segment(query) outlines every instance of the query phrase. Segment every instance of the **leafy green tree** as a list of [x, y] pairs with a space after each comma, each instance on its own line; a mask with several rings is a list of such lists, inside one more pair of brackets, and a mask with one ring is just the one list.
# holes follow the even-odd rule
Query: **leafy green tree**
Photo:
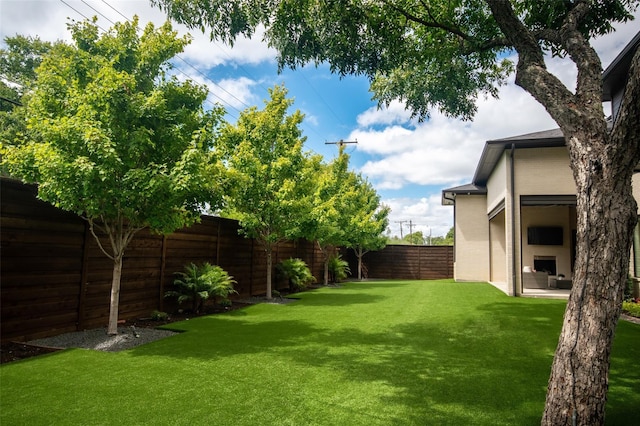
[[323, 282], [326, 286], [329, 281], [329, 261], [336, 247], [346, 245], [348, 241], [346, 224], [355, 207], [347, 201], [354, 190], [350, 184], [353, 180], [353, 173], [348, 170], [349, 157], [341, 145], [339, 155], [329, 164], [320, 164], [317, 168], [317, 172], [314, 179], [314, 188], [311, 200], [311, 209], [307, 216], [305, 231], [306, 238], [316, 242], [323, 256], [324, 271], [323, 276]]
[[404, 236], [404, 240], [409, 244], [414, 245], [423, 245], [425, 242], [425, 238], [423, 235], [422, 231], [417, 231], [412, 233], [411, 233]]
[[386, 240], [382, 235], [387, 226], [389, 209], [380, 206], [380, 200], [374, 188], [360, 175], [348, 169], [349, 157], [344, 151], [344, 146], [340, 146], [339, 156], [329, 164], [321, 166], [315, 180], [315, 188], [306, 237], [317, 242], [324, 256], [324, 284], [328, 285], [329, 275], [329, 263], [336, 247], [342, 246], [354, 249], [359, 256], [359, 275], [361, 278], [361, 257], [369, 250], [383, 247]]
[[455, 232], [455, 228], [453, 227], [451, 227], [449, 231], [447, 233], [445, 237], [445, 244], [443, 245], [452, 245], [454, 244]]
[[[280, 52], [278, 64], [294, 68], [305, 63], [327, 61], [336, 73], [367, 75], [376, 98], [383, 104], [399, 97], [420, 119], [426, 117], [433, 106], [450, 115], [470, 119], [476, 111], [475, 99], [480, 95], [496, 95], [509, 74], [515, 71], [515, 83], [532, 95], [549, 113], [564, 133], [577, 189], [577, 254], [572, 295], [569, 300], [549, 382], [543, 424], [604, 424], [611, 346], [620, 314], [634, 226], [637, 221], [637, 207], [631, 191], [631, 178], [640, 158], [640, 108], [640, 51], [635, 53], [616, 121], [610, 131], [602, 103], [602, 64], [589, 39], [612, 30], [614, 23], [628, 21], [638, 6], [638, 0], [582, 0], [560, 1], [518, 0], [382, 0], [378, 1], [210, 0], [153, 0], [177, 20], [198, 28], [210, 27], [212, 38], [233, 41], [238, 34], [253, 34], [259, 25], [265, 25], [267, 41]], [[578, 70], [575, 85], [566, 86], [546, 68], [545, 55], [551, 53], [572, 62]], [[518, 53], [515, 65], [505, 58], [510, 51]]]
[[363, 267], [362, 262], [363, 257], [366, 253], [384, 248], [387, 242], [387, 238], [384, 234], [389, 224], [388, 216], [390, 212], [390, 207], [381, 204], [379, 196], [371, 184], [359, 175], [354, 175], [353, 186], [355, 190], [352, 197], [347, 203], [355, 208], [347, 218], [347, 222], [345, 228], [347, 239], [345, 247], [353, 249], [358, 261], [357, 272], [359, 281], [362, 279], [362, 271]]
[[[113, 272], [108, 333], [116, 335], [123, 257], [127, 246], [137, 232], [145, 228], [161, 233], [168, 233], [199, 220], [199, 212], [206, 202], [216, 206], [221, 197], [217, 192], [218, 169], [211, 150], [214, 134], [222, 110], [205, 111], [202, 106], [208, 92], [205, 88], [167, 76], [168, 60], [181, 51], [188, 42], [188, 37], [178, 38], [169, 23], [157, 28], [150, 24], [138, 36], [138, 21], [136, 17], [133, 22], [118, 24], [101, 36], [95, 22], [79, 22], [69, 25], [75, 44], [56, 44], [43, 58], [36, 72], [36, 81], [25, 107], [28, 131], [22, 144], [2, 147], [2, 167], [15, 177], [38, 184], [38, 197], [60, 208], [77, 213], [87, 220], [100, 248], [113, 262]], [[106, 242], [99, 238], [97, 229], [106, 235]]]
[[43, 55], [51, 49], [52, 43], [42, 41], [38, 38], [25, 37], [20, 35], [5, 38], [6, 48], [0, 50], [0, 143], [10, 145], [23, 143], [23, 136], [26, 132], [26, 123], [23, 105], [23, 98], [33, 86], [36, 78], [35, 70], [40, 63]]
[[287, 111], [294, 101], [286, 98], [287, 90], [283, 87], [277, 86], [269, 91], [271, 99], [266, 102], [263, 110], [252, 107], [242, 112], [236, 124], [228, 124], [222, 130], [219, 142], [219, 148], [229, 169], [230, 181], [229, 192], [225, 198], [225, 214], [240, 221], [242, 233], [249, 238], [255, 238], [265, 251], [267, 264], [267, 299], [272, 298], [273, 248], [280, 242], [300, 235], [300, 225], [306, 211], [306, 200], [304, 188], [307, 162], [303, 147], [304, 139], [298, 126], [304, 117], [298, 110], [287, 116]]

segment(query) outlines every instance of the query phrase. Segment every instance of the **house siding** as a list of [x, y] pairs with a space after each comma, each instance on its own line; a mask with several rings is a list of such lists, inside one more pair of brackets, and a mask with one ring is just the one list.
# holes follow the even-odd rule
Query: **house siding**
[[506, 184], [507, 180], [507, 170], [508, 158], [506, 152], [505, 153], [497, 164], [487, 183], [487, 197], [486, 212], [489, 213], [498, 205], [505, 200], [507, 193], [507, 188]]
[[532, 148], [517, 150], [515, 166], [516, 170], [515, 175], [516, 199], [519, 199], [520, 195], [553, 195], [576, 194], [576, 187], [571, 170], [569, 156], [566, 147], [555, 147], [553, 148]]
[[486, 281], [490, 280], [489, 261], [489, 227], [486, 214], [487, 198], [482, 195], [458, 195], [456, 199], [455, 230], [455, 251], [454, 276], [457, 281]]

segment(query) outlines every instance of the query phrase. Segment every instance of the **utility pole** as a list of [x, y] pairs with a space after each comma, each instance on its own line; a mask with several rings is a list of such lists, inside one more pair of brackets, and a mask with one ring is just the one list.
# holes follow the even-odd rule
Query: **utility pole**
[[403, 229], [402, 224], [406, 222], [407, 221], [395, 221], [395, 222], [400, 224], [400, 234], [402, 240], [403, 237]]
[[411, 244], [415, 244], [413, 242], [413, 225], [412, 220], [409, 220], [409, 234], [411, 237], [412, 238], [410, 242]]
[[358, 142], [357, 140], [351, 141], [345, 141], [341, 139], [341, 140], [333, 142], [325, 142], [325, 144], [332, 144], [337, 145], [340, 147], [344, 146], [346, 144], [357, 144]]

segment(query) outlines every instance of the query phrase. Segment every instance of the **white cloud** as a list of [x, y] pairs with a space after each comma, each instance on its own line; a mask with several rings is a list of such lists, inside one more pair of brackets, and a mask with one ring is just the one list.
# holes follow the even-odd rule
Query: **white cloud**
[[[265, 30], [261, 27], [250, 40], [244, 37], [238, 38], [234, 44], [233, 48], [218, 41], [211, 41], [208, 35], [204, 34], [197, 30], [189, 30], [193, 37], [193, 41], [185, 50], [182, 56], [197, 67], [209, 69], [222, 64], [229, 64], [240, 67], [246, 64], [256, 64], [264, 62], [274, 62], [277, 52], [273, 49], [268, 47], [262, 39]], [[188, 31], [184, 26], [178, 24], [177, 28], [185, 28], [181, 33]]]
[[216, 86], [211, 87], [211, 91], [214, 95], [214, 99], [221, 102], [237, 110], [243, 110], [249, 106], [256, 103], [255, 97], [250, 88], [258, 84], [254, 81], [245, 77], [241, 77], [237, 79], [225, 79], [218, 81]]
[[[38, 36], [44, 40], [60, 40], [70, 41], [71, 37], [66, 27], [69, 17], [78, 21], [97, 16], [99, 26], [105, 30], [111, 27], [113, 23], [132, 19], [135, 14], [139, 17], [141, 29], [149, 22], [153, 22], [156, 26], [162, 25], [168, 18], [160, 9], [151, 7], [149, 0], [112, 0], [108, 2], [93, 0], [65, 0], [68, 6], [61, 2], [52, 0], [0, 0], [0, 27], [2, 38], [17, 34]], [[189, 29], [185, 25], [174, 23], [173, 27], [180, 35], [191, 34], [193, 39], [191, 43], [180, 56], [198, 68], [209, 68], [222, 64], [232, 64], [240, 67], [244, 64], [255, 64], [266, 61], [274, 61], [276, 54], [275, 50], [268, 47], [263, 40], [264, 28], [259, 28], [251, 39], [239, 37], [232, 49], [218, 41], [211, 42], [208, 34], [204, 34], [198, 29]]]
[[374, 107], [370, 108], [358, 116], [357, 120], [359, 127], [367, 127], [377, 125], [391, 125], [399, 123], [404, 123], [410, 120], [411, 116], [411, 112], [406, 110], [404, 104], [398, 101], [392, 101], [389, 107], [378, 109], [380, 108]]
[[432, 194], [428, 196], [420, 198], [397, 198], [383, 199], [382, 202], [391, 207], [391, 213], [389, 217], [389, 230], [392, 235], [400, 236], [400, 228], [402, 225], [402, 234], [406, 235], [411, 232], [422, 232], [424, 236], [445, 236], [446, 234], [453, 225], [452, 216], [452, 208], [447, 206], [440, 206], [440, 194]]

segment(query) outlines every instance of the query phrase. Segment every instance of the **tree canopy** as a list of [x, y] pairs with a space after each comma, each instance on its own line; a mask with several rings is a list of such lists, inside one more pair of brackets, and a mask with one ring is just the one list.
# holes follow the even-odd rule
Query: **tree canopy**
[[247, 237], [254, 238], [263, 246], [267, 255], [267, 298], [271, 298], [271, 250], [279, 241], [300, 236], [302, 223], [307, 212], [306, 194], [308, 190], [307, 157], [303, 149], [304, 139], [299, 128], [303, 116], [298, 110], [288, 115], [292, 100], [286, 98], [287, 90], [280, 85], [269, 90], [270, 98], [262, 111], [253, 106], [243, 111], [236, 124], [227, 124], [222, 130], [218, 143], [218, 148], [229, 169], [230, 183], [225, 199], [225, 214], [239, 221], [243, 232]]
[[109, 238], [107, 243], [95, 237], [105, 254], [114, 260], [114, 268], [109, 333], [116, 333], [120, 275], [124, 251], [136, 232], [145, 227], [164, 234], [197, 221], [206, 202], [216, 206], [220, 200], [219, 185], [220, 167], [213, 156], [213, 140], [222, 111], [216, 108], [207, 111], [202, 107], [208, 91], [188, 81], [180, 82], [174, 77], [168, 77], [169, 60], [183, 49], [189, 41], [187, 37], [179, 38], [168, 23], [156, 29], [151, 23], [138, 36], [138, 18], [129, 23], [117, 24], [106, 33], [100, 34], [95, 22], [75, 22], [69, 25], [74, 44], [57, 43], [43, 58], [35, 73], [35, 82], [25, 106], [26, 128], [24, 138], [2, 148], [2, 167], [13, 176], [38, 185], [38, 197], [60, 208], [77, 213], [88, 221], [92, 231], [101, 230]]

